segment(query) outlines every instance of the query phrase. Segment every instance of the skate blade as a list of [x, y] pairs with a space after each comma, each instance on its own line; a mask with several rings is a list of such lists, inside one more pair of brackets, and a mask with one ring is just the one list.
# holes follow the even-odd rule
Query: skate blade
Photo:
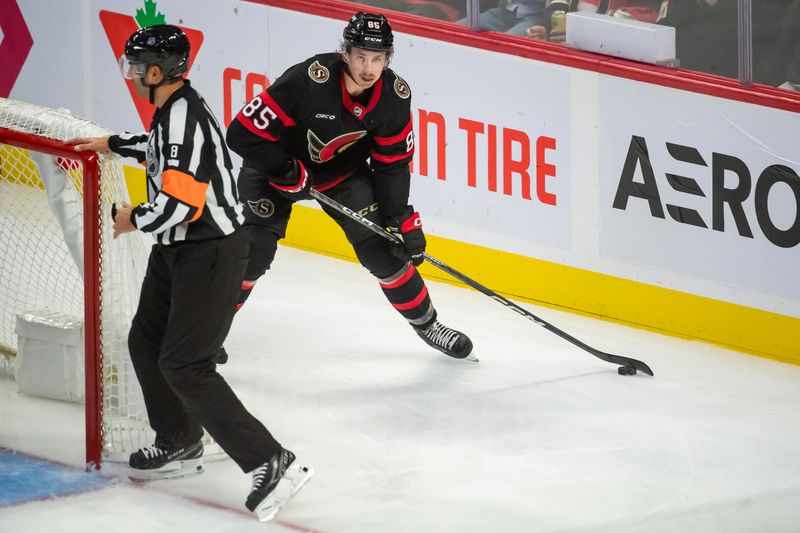
[[128, 478], [134, 481], [142, 482], [166, 479], [174, 479], [192, 477], [203, 473], [204, 469], [202, 458], [197, 458], [172, 462], [158, 469], [148, 470], [142, 470], [129, 468]]
[[479, 362], [478, 358], [473, 351], [467, 355], [463, 356], [459, 356], [451, 354], [438, 348], [437, 349], [449, 357], [458, 360], [466, 360], [474, 362]]
[[287, 470], [273, 491], [268, 494], [256, 507], [255, 512], [259, 520], [263, 522], [272, 520], [280, 510], [284, 506], [291, 501], [294, 497], [310, 479], [313, 475], [313, 470], [309, 467], [292, 465]]

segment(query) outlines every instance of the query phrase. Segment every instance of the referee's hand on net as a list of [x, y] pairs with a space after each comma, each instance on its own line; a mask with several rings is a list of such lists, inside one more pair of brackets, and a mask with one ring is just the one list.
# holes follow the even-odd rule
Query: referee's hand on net
[[126, 203], [121, 206], [117, 206], [113, 226], [113, 238], [117, 238], [121, 234], [132, 232], [136, 230], [131, 221], [132, 206]]
[[103, 137], [78, 137], [67, 140], [65, 144], [72, 145], [77, 152], [84, 151], [93, 151], [102, 153], [106, 153], [110, 152], [109, 141], [109, 136]]

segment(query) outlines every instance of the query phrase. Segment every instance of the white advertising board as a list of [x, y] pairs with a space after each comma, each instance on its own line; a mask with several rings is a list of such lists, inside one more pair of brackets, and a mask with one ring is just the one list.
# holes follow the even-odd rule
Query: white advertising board
[[785, 312], [788, 301], [800, 302], [800, 277], [796, 274], [800, 265], [800, 164], [797, 157], [797, 140], [800, 136], [800, 120], [792, 113], [692, 93], [649, 86], [604, 75], [600, 81], [600, 204], [600, 252], [602, 256], [696, 279], [706, 285], [705, 293], [723, 296], [745, 291], [764, 295], [763, 301], [772, 300], [777, 310]]

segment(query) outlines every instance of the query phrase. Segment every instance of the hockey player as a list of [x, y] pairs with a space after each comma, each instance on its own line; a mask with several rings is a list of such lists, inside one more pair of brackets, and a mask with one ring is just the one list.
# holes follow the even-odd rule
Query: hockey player
[[409, 204], [410, 168], [414, 148], [409, 85], [388, 67], [393, 53], [393, 33], [386, 17], [358, 11], [347, 23], [339, 52], [316, 55], [288, 69], [271, 86], [244, 106], [229, 126], [226, 139], [230, 148], [244, 158], [238, 181], [239, 194], [245, 204], [245, 227], [251, 235], [251, 258], [246, 270], [240, 304], [244, 303], [257, 279], [272, 265], [278, 242], [284, 236], [294, 201], [308, 198], [310, 186], [376, 223], [386, 226], [402, 237], [403, 245], [395, 245], [326, 206], [321, 206], [343, 230], [361, 264], [376, 277], [387, 299], [428, 345], [452, 357], [465, 359], [472, 353], [472, 342], [465, 334], [440, 323], [424, 282], [415, 267], [422, 262], [426, 243], [419, 214]]
[[125, 204], [114, 212], [114, 237], [137, 230], [152, 234], [156, 242], [151, 252], [138, 307], [129, 334], [129, 352], [143, 395], [151, 426], [156, 434], [154, 443], [129, 455], [132, 479], [157, 479], [202, 473], [203, 427], [245, 472], [252, 472], [253, 484], [245, 505], [262, 519], [270, 519], [281, 505], [309, 479], [311, 471], [296, 464], [294, 454], [281, 446], [266, 428], [246, 410], [224, 379], [216, 371], [212, 356], [219, 350], [231, 326], [237, 298], [248, 256], [249, 241], [243, 229], [243, 206], [238, 202], [230, 157], [217, 122], [203, 99], [182, 75], [187, 71], [190, 43], [182, 30], [169, 24], [141, 28], [128, 39], [120, 64], [124, 75], [132, 81], [138, 96], [147, 97], [157, 108], [148, 134], [72, 139], [76, 150], [112, 151], [147, 164], [148, 202], [134, 207]]

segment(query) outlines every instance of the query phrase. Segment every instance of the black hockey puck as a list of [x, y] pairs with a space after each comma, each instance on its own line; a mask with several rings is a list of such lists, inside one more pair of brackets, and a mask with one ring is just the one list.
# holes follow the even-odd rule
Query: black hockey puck
[[631, 366], [622, 366], [618, 368], [618, 373], [621, 375], [627, 375], [631, 376], [637, 374], [637, 371], [635, 367]]

